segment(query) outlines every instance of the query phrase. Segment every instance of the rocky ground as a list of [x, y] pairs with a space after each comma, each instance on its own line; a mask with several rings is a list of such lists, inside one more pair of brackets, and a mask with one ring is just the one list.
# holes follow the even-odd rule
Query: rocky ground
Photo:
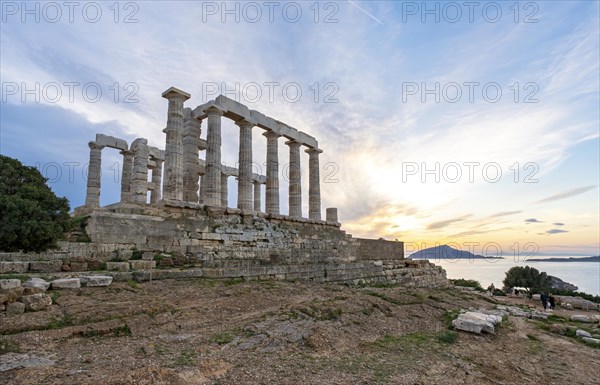
[[[363, 384], [593, 384], [597, 383], [600, 364], [600, 349], [585, 344], [572, 335], [571, 329], [582, 328], [597, 334], [598, 324], [581, 324], [567, 321], [569, 314], [586, 314], [580, 310], [558, 312], [547, 320], [532, 320], [509, 316], [493, 335], [478, 335], [448, 330], [448, 326], [458, 310], [471, 307], [494, 308], [496, 300], [479, 294], [457, 290], [409, 289], [398, 287], [352, 287], [330, 284], [224, 281], [195, 279], [155, 281], [141, 284], [118, 282], [104, 288], [85, 288], [51, 292], [54, 304], [47, 310], [0, 318], [0, 384]], [[503, 303], [512, 301], [502, 297]]]

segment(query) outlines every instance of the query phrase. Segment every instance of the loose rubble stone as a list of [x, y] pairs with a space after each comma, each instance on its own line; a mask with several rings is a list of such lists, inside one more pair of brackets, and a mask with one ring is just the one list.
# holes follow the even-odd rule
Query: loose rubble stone
[[24, 313], [26, 305], [24, 303], [18, 302], [14, 302], [6, 305], [6, 312], [7, 316], [22, 314]]
[[0, 264], [0, 274], [3, 273], [24, 273], [28, 272], [29, 268], [29, 262], [13, 262], [1, 261]]
[[71, 261], [70, 266], [71, 271], [75, 272], [79, 272], [88, 271], [88, 266], [87, 262], [72, 262]]
[[106, 270], [111, 271], [121, 271], [125, 272], [129, 271], [130, 266], [128, 262], [107, 262], [106, 265]]
[[109, 286], [112, 282], [114, 277], [110, 276], [81, 276], [80, 279], [82, 285], [88, 287], [96, 287]]
[[31, 278], [23, 284], [24, 290], [22, 295], [28, 295], [46, 292], [50, 286], [50, 283], [40, 278]]
[[22, 286], [20, 286], [10, 289], [0, 289], [0, 303], [11, 303], [16, 301], [23, 293], [24, 289]]
[[48, 273], [53, 272], [60, 272], [63, 263], [59, 260], [54, 260], [52, 261], [34, 261], [30, 262], [29, 267], [29, 271], [32, 272]]
[[142, 254], [142, 259], [145, 260], [153, 260], [155, 255], [155, 253], [147, 251]]
[[80, 288], [81, 284], [79, 278], [65, 278], [63, 279], [58, 279], [51, 282], [51, 285], [52, 289], [71, 289]]
[[21, 286], [21, 281], [18, 279], [0, 279], [0, 290], [5, 289], [3, 290], [13, 289]]
[[48, 294], [44, 293], [38, 293], [36, 294], [21, 296], [20, 300], [25, 306], [25, 310], [36, 311], [45, 309], [51, 306], [52, 302], [51, 298]]
[[452, 324], [455, 329], [466, 331], [479, 334], [486, 333], [491, 334], [495, 334], [495, 325], [500, 323], [502, 321], [502, 317], [495, 315], [473, 312], [470, 311], [459, 315], [456, 319], [452, 321]]
[[579, 337], [585, 337], [592, 338], [592, 335], [588, 332], [584, 330], [579, 329], [577, 330], [576, 331], [576, 335]]
[[130, 263], [131, 269], [138, 270], [154, 269], [156, 266], [156, 261], [142, 260], [130, 260], [129, 263]]
[[580, 322], [589, 323], [593, 322], [591, 318], [585, 315], [572, 315], [571, 317], [571, 321], [575, 321]]
[[600, 339], [587, 337], [582, 337], [582, 338], [586, 343], [594, 345], [600, 345]]

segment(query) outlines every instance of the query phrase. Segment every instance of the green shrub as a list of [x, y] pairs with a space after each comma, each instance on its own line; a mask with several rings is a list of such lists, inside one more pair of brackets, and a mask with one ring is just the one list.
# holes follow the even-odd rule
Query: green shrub
[[0, 155], [0, 250], [11, 252], [19, 250], [41, 252], [56, 246], [58, 240], [63, 238], [65, 232], [71, 227], [71, 219], [69, 215], [69, 205], [66, 198], [58, 198], [46, 184], [47, 180], [37, 169], [24, 165], [16, 159]]
[[460, 278], [462, 279], [449, 280], [456, 286], [467, 287], [472, 287], [479, 291], [485, 291], [481, 285], [479, 281], [468, 279], [464, 279]]

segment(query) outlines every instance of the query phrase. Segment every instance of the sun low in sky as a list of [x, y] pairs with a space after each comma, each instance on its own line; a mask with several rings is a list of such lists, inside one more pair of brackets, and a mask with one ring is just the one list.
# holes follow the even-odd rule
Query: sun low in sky
[[[444, 2], [377, 1], [227, 2], [148, 1], [112, 2], [3, 2], [1, 12], [1, 153], [40, 168], [57, 194], [67, 196], [72, 208], [82, 204], [85, 196], [85, 168], [89, 156], [87, 144], [99, 132], [131, 140], [144, 136], [152, 146], [164, 147], [167, 102], [159, 96], [172, 85], [192, 94], [185, 106], [194, 107], [222, 94], [317, 137], [322, 150], [321, 165], [323, 207], [338, 207], [342, 228], [355, 236], [402, 240], [415, 249], [450, 243], [478, 253], [600, 255], [599, 86], [599, 5], [598, 1]], [[116, 152], [103, 151], [102, 205], [118, 201], [121, 156]], [[223, 122], [223, 162], [233, 167], [237, 161], [238, 129], [231, 122]], [[264, 166], [266, 142], [256, 129], [253, 140], [257, 172]], [[282, 211], [287, 212], [286, 176], [281, 177]], [[303, 179], [304, 214], [308, 212], [308, 178]], [[236, 187], [231, 185], [229, 202], [235, 202]], [[282, 164], [287, 158], [286, 147], [280, 144]], [[307, 175], [307, 159], [302, 159], [303, 172]]]

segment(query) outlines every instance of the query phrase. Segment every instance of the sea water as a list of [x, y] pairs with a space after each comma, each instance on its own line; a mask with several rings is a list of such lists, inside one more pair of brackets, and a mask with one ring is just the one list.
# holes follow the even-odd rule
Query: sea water
[[[511, 257], [502, 259], [460, 259], [456, 260], [430, 259], [431, 262], [444, 268], [449, 279], [456, 279], [461, 278], [478, 280], [485, 289], [492, 283], [497, 288], [503, 288], [502, 282], [505, 277], [505, 273], [512, 267], [517, 266], [529, 266], [546, 273], [557, 277], [564, 281], [578, 286], [578, 291], [600, 296], [600, 262], [557, 262], [516, 260]], [[564, 256], [559, 258], [570, 258]]]

